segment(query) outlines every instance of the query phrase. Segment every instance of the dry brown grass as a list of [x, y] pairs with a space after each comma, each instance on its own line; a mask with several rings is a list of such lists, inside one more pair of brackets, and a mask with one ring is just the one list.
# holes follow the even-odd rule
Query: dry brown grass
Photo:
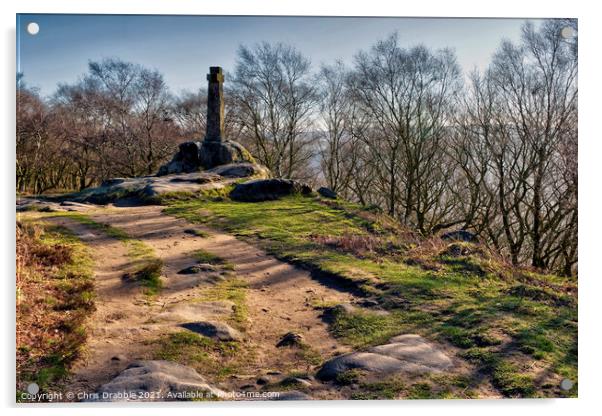
[[56, 384], [66, 373], [67, 366], [77, 355], [85, 339], [85, 332], [82, 325], [85, 318], [93, 308], [93, 289], [91, 265], [84, 247], [63, 229], [41, 224], [17, 223], [16, 237], [17, 287], [16, 333], [17, 349], [17, 388], [21, 390], [30, 382], [36, 381], [43, 389]]
[[370, 252], [375, 252], [383, 244], [380, 238], [372, 235], [362, 235], [346, 234], [341, 236], [335, 235], [319, 235], [311, 236], [312, 241], [324, 245], [346, 252], [348, 252], [361, 257], [365, 257]]
[[370, 234], [345, 234], [341, 235], [311, 235], [310, 238], [315, 243], [327, 246], [341, 252], [350, 254], [363, 259], [369, 258], [378, 261], [385, 257], [390, 258], [396, 257], [406, 251], [405, 245], [399, 242], [400, 240], [394, 236], [381, 236]]

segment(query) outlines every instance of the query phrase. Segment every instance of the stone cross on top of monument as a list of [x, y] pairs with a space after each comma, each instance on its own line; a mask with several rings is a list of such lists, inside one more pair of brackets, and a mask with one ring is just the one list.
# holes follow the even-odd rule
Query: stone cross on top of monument
[[207, 76], [208, 84], [207, 116], [205, 141], [216, 142], [221, 142], [224, 138], [224, 104], [223, 89], [224, 75], [221, 67], [214, 66], [216, 67], [210, 67], [210, 71]]

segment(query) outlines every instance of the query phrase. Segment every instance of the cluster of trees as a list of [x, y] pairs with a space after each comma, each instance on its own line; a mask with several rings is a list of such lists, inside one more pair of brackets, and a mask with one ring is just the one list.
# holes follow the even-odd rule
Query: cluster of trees
[[537, 29], [531, 24], [524, 25], [521, 44], [503, 42], [485, 73], [474, 72], [464, 79], [450, 50], [432, 52], [422, 47], [402, 48], [394, 36], [377, 43], [370, 51], [358, 53], [353, 67], [347, 70], [340, 65], [322, 68], [323, 90], [322, 111], [323, 133], [321, 162], [328, 186], [349, 198], [383, 207], [390, 215], [428, 235], [452, 227], [471, 230], [510, 258], [514, 264], [527, 264], [569, 275], [577, 270], [577, 38], [565, 39], [561, 33], [567, 26], [577, 30], [575, 21], [550, 19]]
[[159, 163], [171, 153], [173, 146], [174, 121], [169, 116], [172, 104], [168, 89], [161, 74], [131, 63], [111, 59], [89, 64], [89, 72], [73, 85], [60, 84], [56, 93], [49, 100], [44, 100], [33, 90], [24, 85], [22, 78], [18, 79], [17, 102], [17, 190], [39, 193], [54, 189], [83, 189], [111, 176], [136, 176], [155, 173]]
[[[345, 198], [382, 208], [391, 216], [427, 235], [451, 228], [468, 229], [507, 255], [516, 264], [527, 264], [569, 275], [577, 272], [577, 22], [556, 19], [543, 22], [540, 27], [525, 24], [519, 44], [503, 41], [486, 71], [463, 74], [451, 49], [433, 51], [423, 46], [403, 47], [395, 34], [358, 53], [350, 66], [337, 62], [314, 69], [309, 59], [290, 45], [265, 43], [239, 48], [235, 70], [226, 77], [226, 127], [228, 137], [244, 144], [274, 175], [325, 184]], [[179, 141], [202, 138], [205, 130], [206, 95], [204, 90], [171, 95], [160, 73], [117, 60], [90, 63], [89, 72], [73, 85], [63, 85], [46, 101], [24, 85], [18, 87], [17, 190], [37, 193], [59, 188], [81, 189], [113, 176], [134, 176], [151, 174], [170, 157]], [[561, 30], [572, 27], [576, 36], [564, 38]]]

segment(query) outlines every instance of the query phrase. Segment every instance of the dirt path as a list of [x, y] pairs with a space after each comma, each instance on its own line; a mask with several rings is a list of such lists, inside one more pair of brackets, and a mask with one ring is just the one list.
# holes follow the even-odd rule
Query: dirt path
[[151, 329], [143, 323], [149, 318], [143, 310], [148, 308], [138, 286], [125, 282], [122, 278], [124, 271], [130, 267], [131, 260], [127, 255], [127, 248], [122, 242], [108, 237], [103, 233], [85, 226], [71, 219], [58, 217], [51, 221], [71, 229], [92, 251], [95, 262], [95, 288], [96, 294], [95, 305], [96, 309], [88, 322], [89, 334], [82, 359], [78, 360], [72, 369], [73, 376], [68, 390], [76, 392], [87, 392], [94, 391], [98, 385], [109, 380], [128, 363], [127, 355], [134, 350], [132, 346], [137, 344], [138, 353], [142, 353], [144, 346], [137, 342], [150, 336]]
[[[191, 303], [208, 281], [208, 273], [187, 275], [177, 274], [179, 270], [197, 264], [192, 252], [200, 249], [216, 254], [234, 265], [234, 274], [248, 284], [246, 291], [246, 303], [248, 315], [244, 342], [251, 346], [254, 352], [246, 369], [254, 378], [268, 371], [288, 371], [299, 368], [294, 349], [275, 347], [282, 335], [290, 331], [301, 334], [313, 351], [325, 359], [349, 349], [331, 337], [312, 302], [349, 302], [353, 298], [349, 293], [326, 286], [311, 278], [310, 273], [280, 261], [260, 250], [227, 234], [192, 225], [183, 220], [162, 214], [160, 206], [144, 206], [98, 210], [88, 213], [94, 220], [112, 225], [151, 246], [164, 263], [162, 279], [165, 287], [151, 302], [139, 288], [123, 282], [122, 276], [130, 261], [123, 243], [106, 237], [66, 218], [55, 220], [70, 228], [86, 243], [92, 247], [97, 266], [97, 310], [90, 320], [91, 331], [87, 345], [88, 355], [74, 367], [73, 389], [91, 391], [109, 380], [132, 361], [148, 356], [150, 341], [162, 334], [181, 329], [179, 325], [190, 320], [191, 316], [166, 315], [166, 311]], [[223, 381], [222, 387], [234, 389], [245, 383], [244, 376]], [[216, 304], [208, 313], [222, 320], [227, 318]], [[200, 237], [184, 232], [191, 228], [201, 229], [207, 233], [207, 237]]]

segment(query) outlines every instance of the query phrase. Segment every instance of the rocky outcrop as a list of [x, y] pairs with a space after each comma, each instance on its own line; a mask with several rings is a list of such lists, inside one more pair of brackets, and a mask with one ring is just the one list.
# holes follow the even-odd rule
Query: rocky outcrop
[[255, 163], [255, 161], [251, 155], [243, 146], [236, 142], [227, 140], [218, 142], [204, 141], [201, 146], [199, 154], [199, 163], [202, 168], [208, 169], [227, 164], [246, 162]]
[[211, 387], [201, 375], [191, 368], [174, 362], [158, 360], [159, 361], [135, 361], [110, 382], [101, 386], [97, 391], [98, 395], [97, 401], [107, 401], [111, 402], [122, 401], [167, 401], [216, 398], [224, 394], [221, 390]]
[[261, 165], [253, 163], [233, 163], [235, 164], [230, 164], [218, 166], [209, 171], [225, 178], [243, 178], [248, 177], [263, 178], [267, 178], [271, 175], [268, 169]]
[[169, 163], [160, 167], [157, 173], [158, 176], [181, 173], [188, 173], [198, 171], [200, 166], [199, 156], [201, 147], [201, 142], [186, 142], [180, 144], [178, 150]]
[[399, 360], [389, 357], [383, 355], [366, 352], [357, 352], [338, 356], [324, 364], [317, 374], [317, 378], [326, 381], [335, 379], [341, 374], [353, 369], [358, 369], [373, 373], [384, 374], [391, 374], [402, 370], [403, 364]]
[[95, 205], [70, 201], [56, 202], [47, 199], [31, 198], [17, 198], [16, 203], [16, 211], [19, 212], [30, 211], [53, 212], [84, 212], [96, 207]]
[[386, 344], [374, 347], [365, 352], [355, 352], [338, 356], [326, 362], [317, 373], [317, 378], [326, 381], [335, 379], [340, 375], [350, 370], [360, 370], [366, 373], [379, 376], [401, 373], [424, 373], [441, 372], [454, 366], [452, 360], [442, 351], [419, 335], [411, 334], [404, 334], [393, 338]]
[[161, 176], [173, 174], [196, 172], [203, 169], [208, 170], [222, 165], [226, 165], [234, 163], [249, 163], [254, 164], [255, 160], [251, 155], [243, 146], [236, 142], [232, 141], [192, 141], [179, 144], [179, 149], [170, 162], [160, 167], [156, 176]]
[[257, 179], [237, 184], [230, 194], [231, 198], [238, 201], [253, 202], [258, 202], [278, 199], [282, 197], [295, 194], [308, 195], [312, 193], [312, 188], [308, 185], [294, 180], [286, 179]]
[[[82, 203], [105, 204], [124, 199], [130, 199], [145, 203], [156, 203], [164, 194], [177, 193], [192, 193], [220, 189], [232, 184], [241, 178], [265, 178], [269, 177], [269, 172], [265, 167], [250, 163], [240, 163], [224, 165], [205, 171], [159, 176], [150, 176], [134, 178], [115, 178], [104, 181], [99, 187], [91, 188], [75, 193], [62, 196], [61, 200], [70, 201], [69, 206], [65, 205], [61, 207], [55, 202], [23, 199], [18, 206], [17, 210], [38, 209], [48, 206], [48, 209], [57, 210], [82, 210], [86, 207]], [[80, 203], [76, 205], [73, 201]]]

